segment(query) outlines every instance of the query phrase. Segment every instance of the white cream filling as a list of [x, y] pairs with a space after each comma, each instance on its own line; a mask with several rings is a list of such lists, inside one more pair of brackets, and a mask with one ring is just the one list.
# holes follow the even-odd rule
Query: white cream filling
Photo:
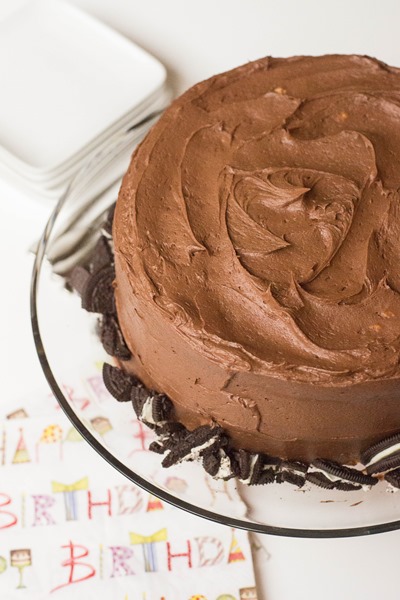
[[210, 439], [199, 446], [197, 446], [191, 450], [192, 451], [181, 460], [190, 460], [188, 459], [197, 460], [199, 457], [201, 452], [214, 444], [217, 438], [216, 434], [215, 436], [211, 437]]
[[250, 464], [250, 468], [248, 477], [245, 479], [241, 479], [241, 481], [245, 484], [249, 484], [251, 480], [252, 476], [254, 472], [255, 465], [258, 458], [258, 455], [254, 455], [251, 457]]
[[224, 450], [220, 449], [220, 465], [218, 471], [214, 477], [216, 479], [223, 479], [227, 477], [231, 476], [232, 472], [230, 459]]
[[141, 420], [145, 421], [148, 423], [155, 425], [157, 424], [154, 419], [153, 416], [153, 397], [149, 396], [145, 402], [142, 408], [141, 415]]
[[[178, 463], [179, 462], [190, 460], [195, 460], [199, 459], [200, 455], [201, 452], [214, 444], [217, 439], [217, 436], [215, 435], [208, 440], [202, 444], [194, 448], [186, 455], [179, 459]], [[171, 451], [169, 451], [166, 456], [168, 456], [169, 455]]]
[[393, 454], [398, 451], [400, 451], [400, 443], [398, 443], [383, 450], [374, 456], [365, 466], [368, 467]]
[[305, 472], [288, 466], [282, 466], [281, 469], [281, 471], [289, 472], [293, 474], [301, 476], [305, 478], [308, 471]]

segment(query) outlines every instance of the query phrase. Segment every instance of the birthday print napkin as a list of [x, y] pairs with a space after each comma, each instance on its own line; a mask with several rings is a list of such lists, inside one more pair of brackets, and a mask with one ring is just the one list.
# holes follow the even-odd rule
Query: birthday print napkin
[[[64, 415], [52, 395], [46, 392], [11, 401], [2, 399], [0, 410], [0, 600], [29, 599], [126, 600], [256, 600], [257, 596], [248, 534], [188, 514], [165, 503], [136, 486], [110, 466], [86, 443]], [[108, 393], [104, 388], [99, 370], [95, 369], [83, 386], [66, 384], [63, 388], [87, 413], [92, 426], [100, 436], [117, 436], [111, 412], [100, 410]], [[179, 473], [166, 479], [170, 491], [181, 491], [194, 485], [199, 485], [199, 494], [207, 493], [218, 497], [218, 501], [232, 504], [232, 513], [243, 514], [244, 507], [232, 484], [216, 482], [214, 490], [192, 474], [191, 465], [187, 465]], [[132, 418], [123, 435], [124, 452], [140, 460], [151, 461], [142, 424]]]

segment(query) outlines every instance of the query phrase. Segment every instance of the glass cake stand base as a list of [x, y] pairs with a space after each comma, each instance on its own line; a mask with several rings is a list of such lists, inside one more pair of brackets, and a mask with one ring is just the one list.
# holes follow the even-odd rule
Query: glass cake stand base
[[[269, 534], [309, 538], [327, 538], [366, 535], [388, 531], [400, 528], [400, 493], [388, 492], [386, 484], [380, 482], [368, 492], [361, 491], [345, 492], [318, 488], [309, 484], [300, 490], [287, 483], [261, 486], [246, 486], [232, 479], [228, 482], [216, 481], [205, 473], [199, 464], [190, 462], [164, 469], [161, 465], [162, 456], [145, 451], [152, 439], [152, 432], [137, 421], [130, 403], [120, 403], [114, 400], [104, 388], [101, 378], [101, 365], [103, 361], [112, 362], [112, 358], [106, 355], [96, 335], [97, 316], [86, 312], [81, 307], [80, 298], [66, 289], [63, 278], [55, 275], [47, 256], [51, 255], [59, 241], [59, 235], [71, 218], [79, 200], [104, 174], [117, 150], [111, 148], [109, 152], [95, 157], [79, 174], [57, 206], [47, 225], [38, 249], [33, 271], [31, 291], [31, 308], [33, 332], [38, 355], [47, 380], [63, 410], [84, 439], [107, 461], [130, 480], [154, 495], [186, 511], [226, 525]], [[104, 203], [104, 195], [92, 201], [90, 211], [99, 202]], [[130, 134], [126, 134], [123, 144], [128, 143]]]

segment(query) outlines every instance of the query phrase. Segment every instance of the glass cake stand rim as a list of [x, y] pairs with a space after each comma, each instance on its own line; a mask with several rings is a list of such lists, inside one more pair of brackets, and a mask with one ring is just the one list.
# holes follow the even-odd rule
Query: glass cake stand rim
[[400, 529], [400, 519], [383, 523], [345, 528], [315, 529], [293, 528], [281, 527], [228, 516], [202, 508], [178, 498], [154, 485], [133, 471], [106, 449], [92, 434], [73, 410], [58, 383], [49, 362], [40, 331], [38, 305], [38, 293], [41, 270], [46, 253], [46, 249], [57, 218], [71, 191], [76, 181], [91, 166], [88, 162], [72, 181], [55, 206], [46, 224], [45, 228], [38, 244], [32, 271], [30, 291], [30, 306], [31, 324], [36, 352], [45, 377], [62, 410], [87, 443], [105, 460], [114, 468], [139, 487], [168, 503], [191, 514], [231, 527], [238, 528], [257, 533], [286, 537], [324, 539], [322, 538], [336, 538], [353, 537], [384, 533]]

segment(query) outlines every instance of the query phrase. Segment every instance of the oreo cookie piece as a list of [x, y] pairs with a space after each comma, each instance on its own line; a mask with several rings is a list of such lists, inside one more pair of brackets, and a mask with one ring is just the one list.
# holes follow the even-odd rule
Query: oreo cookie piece
[[337, 481], [335, 485], [335, 489], [342, 491], [353, 491], [362, 489], [362, 486], [358, 484], [344, 481]]
[[276, 472], [272, 469], [265, 469], [260, 475], [258, 483], [258, 485], [264, 485], [269, 484], [275, 482], [276, 478]]
[[303, 487], [306, 481], [306, 475], [308, 470], [308, 466], [304, 463], [297, 461], [290, 461], [286, 460], [281, 462], [277, 476], [277, 480], [280, 484], [282, 482], [287, 482], [291, 484], [300, 488]]
[[397, 468], [385, 474], [384, 478], [390, 486], [396, 490], [400, 489], [400, 468]]
[[391, 470], [396, 469], [400, 466], [400, 451], [393, 454], [389, 454], [389, 455], [381, 459], [371, 463], [367, 465], [366, 470], [368, 474], [373, 474], [384, 473]]
[[148, 425], [157, 426], [164, 424], [169, 417], [172, 411], [172, 403], [166, 395], [157, 393], [152, 391], [147, 393], [147, 397], [141, 408], [140, 415], [137, 417]]
[[236, 477], [242, 480], [246, 480], [250, 475], [251, 461], [251, 457], [253, 456], [250, 452], [240, 449], [234, 452], [234, 470]]
[[162, 462], [162, 466], [168, 467], [186, 460], [194, 460], [201, 456], [206, 449], [210, 449], [212, 446], [221, 447], [221, 439], [222, 431], [221, 427], [217, 426], [212, 427], [204, 424], [188, 434], [182, 442], [170, 450]]
[[153, 441], [149, 446], [149, 450], [158, 454], [164, 454], [166, 450], [166, 448], [164, 445], [157, 441]]
[[233, 475], [230, 458], [223, 448], [217, 448], [210, 451], [204, 451], [203, 456], [203, 467], [208, 474], [217, 479], [222, 479], [226, 480], [232, 477]]
[[99, 336], [102, 344], [105, 350], [108, 354], [117, 358], [123, 361], [128, 361], [132, 355], [124, 340], [117, 318], [113, 315], [103, 315], [100, 321]]
[[136, 415], [139, 420], [142, 420], [142, 415], [143, 407], [145, 403], [149, 397], [150, 393], [148, 389], [143, 386], [137, 379], [136, 384], [131, 387], [130, 394], [130, 398]]
[[377, 479], [354, 468], [343, 466], [333, 461], [317, 459], [312, 462], [313, 467], [337, 480], [337, 482], [346, 482], [355, 484], [361, 486], [372, 486], [377, 483]]
[[165, 450], [171, 450], [185, 442], [186, 439], [189, 434], [188, 430], [181, 424], [176, 422], [168, 422], [163, 425], [156, 428], [157, 435], [159, 436], [158, 440], [163, 446]]
[[90, 275], [82, 291], [82, 307], [89, 312], [104, 314], [115, 314], [116, 311], [115, 306], [113, 282], [115, 278], [115, 272], [113, 267], [109, 265], [101, 268], [101, 269]]
[[113, 265], [114, 261], [113, 253], [110, 247], [109, 242], [103, 234], [98, 240], [93, 251], [89, 265], [90, 272], [94, 273], [106, 266]]
[[335, 489], [335, 482], [327, 478], [323, 473], [311, 471], [306, 474], [306, 481], [307, 481], [319, 487], [326, 489]]
[[369, 448], [362, 453], [361, 457], [361, 461], [364, 466], [368, 466], [375, 458], [379, 459], [379, 455], [384, 451], [386, 456], [388, 451], [389, 453], [395, 452], [400, 449], [400, 432], [393, 435], [383, 439], [369, 447]]
[[137, 379], [123, 372], [122, 370], [107, 363], [104, 363], [102, 373], [105, 386], [112, 396], [121, 402], [125, 402], [131, 400], [131, 388], [137, 383]]
[[262, 454], [254, 454], [247, 452], [245, 461], [243, 461], [244, 454], [242, 454], [242, 466], [241, 473], [239, 479], [244, 483], [250, 485], [256, 485], [259, 483], [261, 475], [263, 471], [264, 463], [264, 458]]
[[376, 473], [383, 472], [391, 468], [396, 468], [396, 466], [400, 466], [400, 463], [397, 465], [395, 460], [387, 460], [391, 457], [397, 456], [400, 451], [400, 432], [382, 440], [373, 445], [364, 452], [361, 457], [362, 463], [366, 466], [367, 473]]
[[90, 276], [90, 274], [88, 270], [82, 266], [75, 266], [72, 271], [68, 279], [68, 282], [72, 289], [73, 289], [80, 295], [82, 295], [85, 286]]

